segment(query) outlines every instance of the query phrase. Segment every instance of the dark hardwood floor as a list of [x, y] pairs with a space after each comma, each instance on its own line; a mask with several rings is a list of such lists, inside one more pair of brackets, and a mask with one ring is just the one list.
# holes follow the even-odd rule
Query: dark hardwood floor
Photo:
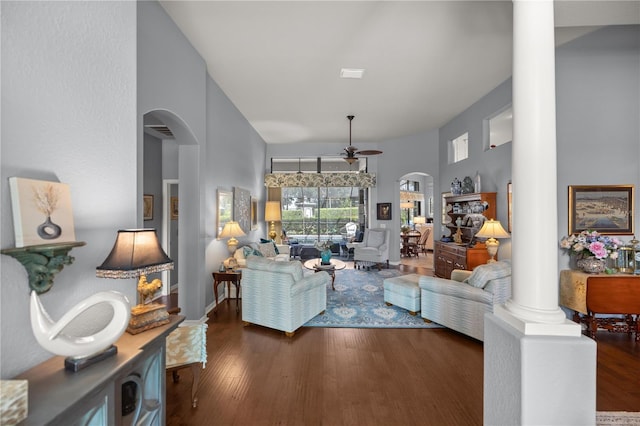
[[[181, 380], [175, 384], [167, 374], [167, 425], [391, 425], [410, 424], [433, 425], [481, 425], [483, 416], [483, 343], [447, 329], [343, 329], [301, 328], [292, 339], [277, 331], [257, 326], [242, 327], [241, 313], [236, 313], [235, 303], [222, 302], [217, 313], [209, 316], [207, 336], [208, 361], [200, 379], [198, 408], [190, 408], [191, 370], [180, 370]], [[597, 411], [640, 411], [640, 345], [626, 335], [600, 332], [598, 336]]]

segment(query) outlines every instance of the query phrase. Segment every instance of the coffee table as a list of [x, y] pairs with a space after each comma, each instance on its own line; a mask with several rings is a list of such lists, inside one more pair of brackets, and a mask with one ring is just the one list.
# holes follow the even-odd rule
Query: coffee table
[[304, 262], [304, 267], [308, 269], [313, 270], [316, 272], [325, 271], [331, 276], [332, 280], [332, 290], [336, 291], [334, 285], [335, 279], [335, 270], [341, 270], [346, 268], [346, 263], [338, 259], [330, 258], [330, 264], [326, 265], [322, 264], [321, 258], [314, 258]]

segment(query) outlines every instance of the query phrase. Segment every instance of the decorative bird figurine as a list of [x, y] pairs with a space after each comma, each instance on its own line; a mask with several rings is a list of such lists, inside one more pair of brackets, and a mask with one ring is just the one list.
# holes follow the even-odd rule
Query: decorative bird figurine
[[[54, 354], [69, 357], [75, 359], [89, 357], [98, 354], [107, 349], [123, 334], [129, 322], [130, 316], [130, 305], [128, 299], [121, 293], [114, 291], [106, 291], [97, 293], [85, 299], [77, 304], [58, 321], [54, 322], [44, 308], [37, 293], [31, 291], [30, 312], [32, 330], [37, 341], [44, 349]], [[72, 336], [65, 333], [64, 329], [77, 317], [90, 308], [101, 303], [108, 303], [113, 309], [113, 315], [109, 323], [104, 326], [101, 330], [90, 336]]]
[[154, 279], [149, 284], [145, 275], [142, 275], [139, 280], [137, 288], [138, 293], [139, 297], [139, 304], [145, 304], [147, 299], [153, 296], [157, 290], [162, 289], [162, 283], [160, 279]]

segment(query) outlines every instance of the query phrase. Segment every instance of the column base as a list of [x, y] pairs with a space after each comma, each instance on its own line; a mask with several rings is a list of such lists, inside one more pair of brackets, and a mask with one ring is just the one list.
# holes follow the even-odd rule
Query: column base
[[572, 337], [562, 336], [525, 335], [495, 315], [485, 314], [484, 355], [484, 425], [582, 425], [587, 426], [596, 425], [596, 343], [585, 336]]
[[[514, 309], [519, 312], [516, 306], [512, 304], [504, 306], [494, 306], [494, 314], [501, 319], [525, 335], [567, 336], [573, 337], [577, 337], [581, 335], [581, 325], [567, 319], [563, 311], [559, 307], [557, 315], [555, 312], [551, 317], [555, 322], [542, 322], [528, 319], [518, 316], [514, 313]], [[538, 317], [543, 319], [543, 316]]]

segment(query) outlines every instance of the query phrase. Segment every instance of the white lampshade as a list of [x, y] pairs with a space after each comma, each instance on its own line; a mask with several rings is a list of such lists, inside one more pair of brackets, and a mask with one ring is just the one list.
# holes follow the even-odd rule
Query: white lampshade
[[414, 207], [414, 203], [412, 201], [408, 201], [406, 202], [402, 202], [400, 203], [400, 207], [403, 209], [410, 209]]
[[229, 251], [233, 254], [237, 248], [238, 242], [235, 237], [245, 236], [246, 235], [240, 226], [238, 222], [234, 221], [228, 221], [225, 225], [222, 231], [219, 235], [219, 238], [230, 238], [227, 243]]
[[488, 263], [496, 262], [495, 257], [498, 250], [499, 242], [496, 238], [510, 238], [510, 234], [507, 233], [502, 226], [499, 221], [492, 219], [485, 221], [481, 229], [476, 235], [476, 237], [483, 238], [488, 238], [485, 242], [490, 259], [489, 258]]
[[413, 219], [414, 224], [425, 224], [426, 222], [426, 218], [422, 216], [415, 216]]

